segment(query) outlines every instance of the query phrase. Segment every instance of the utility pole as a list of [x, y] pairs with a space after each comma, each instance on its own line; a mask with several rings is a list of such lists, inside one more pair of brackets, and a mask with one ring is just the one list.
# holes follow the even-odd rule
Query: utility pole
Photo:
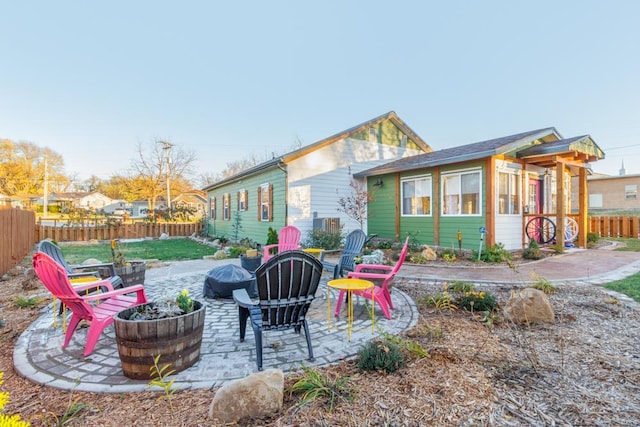
[[48, 176], [47, 159], [45, 156], [44, 161], [44, 174], [43, 207], [43, 213], [42, 217], [43, 219], [47, 217], [48, 213]]
[[167, 208], [170, 212], [171, 207], [170, 186], [170, 165], [171, 161], [169, 151], [173, 145], [166, 141], [158, 141], [158, 143], [163, 144], [163, 150], [165, 150], [166, 164], [167, 162], [166, 176]]

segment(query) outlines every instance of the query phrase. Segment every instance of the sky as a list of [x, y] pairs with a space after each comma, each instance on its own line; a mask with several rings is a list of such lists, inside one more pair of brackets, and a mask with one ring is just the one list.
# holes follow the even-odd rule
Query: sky
[[636, 1], [431, 1], [231, 1], [113, 1], [105, 2], [0, 0], [0, 138], [31, 142], [62, 154], [66, 172], [82, 181], [93, 175], [105, 179], [129, 169], [139, 143], [147, 145], [161, 139], [197, 156], [194, 173], [215, 175], [231, 161], [291, 151], [298, 140], [305, 146], [392, 110], [435, 150], [553, 126], [564, 138], [589, 134], [604, 151], [606, 159], [592, 164], [594, 172], [616, 175], [623, 160], [627, 174], [640, 174], [640, 2]]

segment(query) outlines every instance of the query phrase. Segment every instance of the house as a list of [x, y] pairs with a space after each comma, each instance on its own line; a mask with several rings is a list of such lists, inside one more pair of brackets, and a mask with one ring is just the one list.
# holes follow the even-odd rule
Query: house
[[[410, 233], [419, 243], [454, 248], [460, 244], [463, 248], [477, 250], [481, 243], [487, 246], [500, 242], [507, 250], [520, 249], [532, 239], [550, 234], [548, 223], [555, 226], [554, 242], [564, 246], [565, 232], [575, 223], [579, 246], [586, 247], [587, 213], [587, 171], [589, 163], [603, 158], [604, 154], [589, 135], [564, 139], [555, 128], [550, 127], [405, 158], [355, 173], [353, 177], [366, 179], [368, 188], [374, 190], [368, 206], [368, 232], [377, 234], [381, 238], [398, 239]], [[577, 215], [570, 216], [571, 176], [578, 176]]]
[[207, 197], [205, 192], [198, 190], [191, 190], [180, 194], [176, 197], [172, 199], [172, 206], [177, 212], [188, 211], [190, 219], [200, 219], [206, 217], [207, 205]]
[[[598, 214], [599, 211], [627, 211], [640, 210], [640, 197], [638, 197], [638, 190], [640, 187], [640, 175], [636, 174], [628, 175], [624, 174], [613, 176], [599, 174], [595, 175], [587, 176], [588, 186], [588, 209], [590, 214]], [[572, 187], [572, 210], [575, 210], [576, 207], [573, 201], [578, 199], [578, 190]], [[572, 185], [576, 180], [575, 176], [572, 180]]]
[[302, 231], [303, 239], [316, 228], [348, 231], [361, 227], [358, 223], [339, 210], [339, 198], [352, 194], [351, 182], [353, 174], [398, 159], [405, 158], [432, 151], [430, 147], [398, 117], [396, 113], [392, 111], [329, 137], [255, 166], [243, 172], [215, 183], [204, 188], [208, 199], [209, 224], [208, 231], [210, 235], [244, 238], [248, 238], [260, 244], [266, 243], [269, 227], [278, 230], [287, 225], [294, 225]]
[[[63, 212], [70, 208], [83, 209], [90, 211], [100, 211], [106, 206], [111, 204], [115, 201], [104, 194], [97, 192], [52, 192], [47, 197], [48, 210], [51, 212]], [[44, 198], [40, 197], [38, 200], [38, 204], [42, 206], [44, 205]]]

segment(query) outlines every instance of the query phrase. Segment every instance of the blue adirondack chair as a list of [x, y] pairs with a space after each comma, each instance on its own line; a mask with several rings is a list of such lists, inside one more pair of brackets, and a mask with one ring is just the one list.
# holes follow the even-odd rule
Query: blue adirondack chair
[[[320, 257], [324, 269], [331, 271], [334, 279], [341, 277], [344, 277], [344, 272], [355, 271], [355, 258], [361, 255], [367, 235], [361, 230], [355, 230], [347, 235], [344, 247], [342, 250], [330, 251], [325, 251], [321, 252]], [[337, 252], [341, 252], [338, 262], [334, 263], [323, 260], [326, 254], [334, 253]]]

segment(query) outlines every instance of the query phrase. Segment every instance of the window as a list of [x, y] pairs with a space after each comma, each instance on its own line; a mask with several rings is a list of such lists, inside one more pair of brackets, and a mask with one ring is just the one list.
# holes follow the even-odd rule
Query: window
[[230, 194], [226, 194], [224, 195], [223, 196], [223, 220], [230, 220]]
[[480, 215], [480, 171], [469, 171], [465, 172], [446, 174], [442, 174], [442, 205], [443, 215]]
[[273, 221], [273, 198], [272, 196], [273, 188], [271, 184], [262, 184], [258, 189], [258, 202], [259, 200], [258, 219], [260, 221]]
[[401, 185], [402, 197], [402, 216], [418, 216], [420, 215], [431, 216], [432, 180], [430, 176], [428, 177], [419, 177], [402, 180]]
[[211, 220], [215, 220], [216, 218], [216, 198], [214, 197], [209, 199], [209, 203], [210, 217]]
[[377, 133], [375, 128], [374, 127], [370, 127], [369, 130], [369, 141], [372, 142], [376, 142], [377, 140]]
[[238, 211], [246, 211], [247, 209], [247, 191], [243, 189], [239, 191], [237, 196], [238, 198]]
[[520, 184], [519, 175], [515, 173], [498, 172], [498, 214], [509, 215], [520, 214]]
[[635, 200], [637, 197], [637, 185], [625, 185], [625, 199], [628, 200]]

